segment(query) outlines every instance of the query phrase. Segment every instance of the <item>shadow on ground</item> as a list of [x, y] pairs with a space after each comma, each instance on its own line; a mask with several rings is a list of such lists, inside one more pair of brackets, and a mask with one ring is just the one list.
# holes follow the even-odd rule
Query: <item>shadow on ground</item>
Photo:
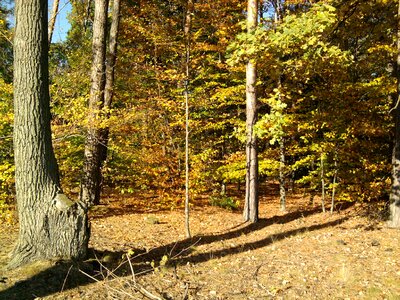
[[[302, 210], [266, 219], [262, 219], [257, 223], [253, 224], [243, 223], [225, 232], [207, 235], [198, 235], [192, 238], [168, 244], [151, 250], [147, 252], [142, 249], [135, 249], [135, 256], [131, 261], [137, 274], [143, 274], [152, 270], [147, 261], [160, 261], [161, 257], [166, 254], [170, 257], [170, 263], [177, 265], [182, 265], [189, 262], [194, 264], [208, 261], [214, 259], [268, 246], [277, 241], [306, 232], [318, 231], [324, 228], [337, 226], [349, 218], [345, 216], [334, 221], [321, 224], [303, 227], [263, 237], [260, 240], [210, 252], [192, 253], [193, 246], [211, 244], [217, 241], [228, 240], [258, 231], [273, 224], [283, 224], [321, 212], [319, 208]], [[130, 267], [127, 261], [118, 261], [122, 256], [122, 252], [110, 252], [105, 253], [95, 253], [92, 260], [83, 264], [59, 263], [52, 266], [25, 280], [19, 281], [0, 292], [0, 299], [34, 299], [92, 283], [93, 279], [81, 272], [81, 270], [90, 275], [102, 279], [105, 275], [100, 273], [109, 264], [101, 259], [108, 255], [117, 259], [111, 261], [108, 267], [114, 269], [113, 273], [118, 276], [124, 276], [130, 273]], [[0, 288], [3, 283], [0, 282]]]
[[[94, 281], [79, 271], [82, 267], [72, 263], [62, 262], [46, 268], [38, 273], [26, 279], [17, 281], [11, 286], [0, 292], [0, 299], [14, 300], [28, 299], [26, 300], [35, 299], [53, 294], [65, 290], [85, 285]], [[33, 266], [29, 265], [14, 271], [23, 272], [25, 272]], [[8, 278], [3, 278], [3, 283], [0, 283], [0, 287], [1, 289], [3, 284], [7, 284]], [[86, 267], [86, 272], [90, 272]], [[35, 267], [38, 268], [37, 264]]]

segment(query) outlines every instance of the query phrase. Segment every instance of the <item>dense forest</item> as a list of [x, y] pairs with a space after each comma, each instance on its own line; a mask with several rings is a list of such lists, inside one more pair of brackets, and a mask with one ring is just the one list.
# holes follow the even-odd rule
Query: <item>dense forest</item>
[[[254, 133], [258, 140], [260, 182], [282, 179], [286, 188], [292, 185], [306, 188], [310, 194], [325, 193], [326, 197], [334, 192], [337, 201], [355, 201], [388, 200], [391, 181], [391, 157], [395, 123], [391, 114], [396, 108], [396, 22], [397, 5], [396, 1], [267, 1], [259, 6], [258, 27], [248, 33], [244, 32], [246, 1], [215, 1], [198, 1], [194, 3], [190, 40], [189, 75], [185, 73], [186, 42], [184, 29], [185, 1], [122, 1], [121, 22], [118, 34], [118, 51], [112, 105], [98, 107], [96, 128], [109, 130], [107, 157], [102, 165], [101, 190], [106, 194], [110, 192], [129, 193], [148, 190], [167, 199], [181, 193], [185, 177], [185, 83], [189, 94], [190, 187], [194, 197], [205, 192], [219, 194], [234, 183], [240, 188], [246, 177], [246, 143], [245, 62], [251, 58], [257, 65], [257, 101], [258, 119], [254, 126]], [[70, 19], [72, 27], [65, 41], [51, 44], [49, 55], [53, 142], [60, 169], [63, 188], [67, 194], [78, 194], [83, 176], [84, 147], [88, 125], [90, 86], [90, 73], [92, 62], [93, 9], [84, 1], [73, 1]], [[14, 170], [12, 144], [12, 29], [7, 22], [7, 9], [2, 7], [1, 64], [1, 207], [14, 202]]]
[[20, 233], [10, 266], [17, 266], [38, 258], [60, 257], [79, 258], [86, 255], [89, 238], [88, 211], [112, 197], [120, 198], [147, 195], [147, 201], [171, 209], [186, 209], [186, 236], [190, 237], [189, 210], [202, 198], [211, 204], [232, 209], [243, 209], [244, 221], [258, 222], [258, 199], [268, 192], [267, 186], [273, 183], [279, 188], [280, 210], [285, 213], [288, 193], [302, 193], [313, 205], [316, 198], [322, 210], [334, 212], [336, 203], [378, 203], [393, 227], [400, 227], [400, 111], [398, 90], [400, 78], [399, 2], [392, 0], [359, 1], [257, 0], [184, 0], [70, 1], [69, 23], [71, 27], [63, 41], [51, 42], [59, 1], [23, 0], [0, 1], [0, 218], [7, 223], [19, 222]]

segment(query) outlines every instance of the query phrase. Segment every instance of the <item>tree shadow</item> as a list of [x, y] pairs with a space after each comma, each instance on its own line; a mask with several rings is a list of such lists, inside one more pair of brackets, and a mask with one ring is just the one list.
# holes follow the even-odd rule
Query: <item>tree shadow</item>
[[219, 258], [265, 247], [276, 242], [284, 239], [293, 236], [306, 232], [310, 232], [339, 225], [350, 218], [346, 216], [336, 220], [321, 224], [303, 227], [268, 236], [260, 240], [223, 249], [204, 253], [200, 253], [192, 255], [194, 246], [209, 244], [214, 242], [232, 239], [239, 236], [254, 232], [272, 224], [284, 224], [272, 221], [280, 217], [274, 217], [270, 219], [263, 219], [254, 224], [250, 224], [243, 228], [222, 234], [214, 235], [198, 235], [191, 238], [157, 248], [153, 249], [146, 253], [138, 253], [137, 258], [133, 260], [137, 269], [141, 273], [149, 270], [149, 265], [142, 262], [151, 261], [158, 262], [163, 255], [169, 255], [171, 264], [178, 265], [184, 265], [189, 262], [195, 264], [200, 263]]
[[[43, 297], [80, 286], [83, 286], [93, 282], [93, 280], [83, 274], [79, 270], [83, 267], [87, 273], [91, 271], [79, 264], [62, 262], [49, 267], [27, 279], [20, 280], [10, 287], [4, 290], [0, 291], [0, 299], [15, 300], [25, 299], [29, 300]], [[24, 268], [22, 268], [17, 271], [23, 272]], [[6, 283], [7, 278], [4, 278], [4, 283]]]
[[199, 263], [205, 262], [211, 259], [215, 259], [240, 253], [265, 247], [270, 245], [276, 242], [287, 238], [293, 236], [307, 232], [310, 232], [322, 229], [339, 225], [348, 219], [350, 217], [343, 217], [343, 218], [333, 221], [321, 224], [303, 227], [296, 229], [291, 230], [276, 234], [270, 235], [262, 239], [257, 241], [239, 245], [232, 247], [210, 252], [205, 253], [201, 253], [194, 255], [190, 255], [190, 252], [187, 256], [182, 255], [178, 257], [173, 259], [174, 263], [183, 265], [189, 262], [194, 264]]
[[150, 250], [145, 256], [151, 258], [152, 255], [157, 256], [167, 254], [173, 256], [185, 249], [189, 249], [192, 244], [201, 245], [210, 244], [214, 242], [232, 239], [261, 230], [274, 224], [285, 224], [301, 218], [305, 218], [314, 214], [320, 213], [322, 209], [318, 208], [314, 208], [294, 211], [286, 214], [265, 219], [261, 219], [256, 223], [242, 223], [235, 226], [222, 233], [203, 235], [198, 235], [165, 245], [161, 247]]
[[[194, 237], [175, 242], [147, 251], [143, 249], [134, 249], [135, 256], [131, 261], [134, 265], [135, 271], [139, 274], [150, 271], [154, 268], [148, 265], [148, 261], [159, 261], [162, 256], [166, 254], [171, 258], [170, 263], [177, 265], [185, 264], [189, 262], [194, 264], [208, 261], [212, 259], [231, 255], [254, 249], [265, 247], [277, 241], [306, 232], [314, 231], [329, 227], [337, 226], [349, 218], [345, 217], [338, 220], [316, 225], [309, 226], [287, 231], [281, 233], [270, 235], [260, 240], [223, 249], [204, 253], [193, 254], [193, 246], [211, 244], [217, 241], [222, 241], [236, 238], [248, 234], [253, 233], [273, 224], [283, 224], [321, 212], [319, 207], [310, 209], [296, 211], [280, 216], [276, 216], [266, 219], [261, 219], [256, 223], [243, 223], [229, 229], [225, 232], [206, 235], [196, 235]], [[94, 264], [79, 264], [65, 263], [57, 264], [33, 276], [28, 279], [17, 282], [12, 286], [0, 292], [0, 299], [34, 299], [38, 297], [44, 297], [65, 290], [71, 289], [93, 283], [92, 279], [80, 272], [84, 268], [86, 273], [92, 275], [98, 274], [101, 281], [102, 278], [99, 273], [103, 267], [99, 260], [93, 260]], [[116, 276], [125, 276], [130, 273], [130, 267], [127, 261], [113, 265], [109, 268], [116, 267], [113, 271]], [[109, 255], [121, 258], [122, 252], [105, 251]], [[97, 252], [98, 256], [105, 255], [106, 253]]]

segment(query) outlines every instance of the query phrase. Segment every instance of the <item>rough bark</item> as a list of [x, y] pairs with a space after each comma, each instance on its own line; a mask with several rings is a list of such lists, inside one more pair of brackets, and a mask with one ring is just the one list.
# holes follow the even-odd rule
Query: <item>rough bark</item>
[[392, 160], [392, 182], [390, 198], [390, 218], [388, 223], [389, 227], [400, 228], [400, 103], [400, 37], [400, 0], [398, 6], [398, 18], [397, 41], [397, 68], [396, 72], [397, 82], [397, 102], [393, 110], [395, 127], [395, 133], [393, 149]]
[[[257, 119], [257, 105], [256, 84], [257, 72], [255, 61], [249, 60], [246, 66], [246, 147], [246, 191], [245, 204], [243, 216], [245, 221], [258, 222], [258, 165], [257, 140], [254, 134], [253, 129]], [[247, 29], [249, 33], [253, 31], [257, 25], [258, 0], [248, 0], [247, 23]]]
[[20, 228], [19, 236], [8, 267], [12, 268], [38, 259], [62, 258], [66, 259], [81, 258], [86, 255], [89, 236], [89, 229], [86, 211], [83, 207], [74, 204], [66, 210], [61, 210], [56, 207], [54, 199], [60, 191], [60, 187], [57, 163], [54, 155], [51, 138], [48, 72], [48, 26], [47, 21], [48, 7], [47, 0], [17, 0], [15, 4], [15, 20], [16, 18], [14, 45], [14, 144], [16, 195]]
[[191, 36], [190, 34], [192, 22], [192, 16], [194, 9], [194, 5], [193, 0], [188, 0], [187, 4], [187, 8], [185, 18], [184, 30], [185, 38], [185, 49], [186, 47], [185, 56], [185, 86], [184, 84], [185, 90], [185, 223], [186, 235], [189, 239], [191, 237], [190, 228], [190, 209], [189, 204], [190, 200], [189, 189], [189, 89], [190, 71], [189, 67], [190, 61], [190, 50]]
[[[104, 97], [104, 105], [105, 119], [109, 120], [111, 110], [114, 93], [114, 87], [115, 69], [117, 58], [118, 34], [119, 30], [120, 16], [120, 0], [114, 0], [112, 10], [112, 18], [109, 36], [109, 50], [107, 54], [106, 69], [106, 79]], [[102, 151], [101, 156], [102, 164], [106, 161], [107, 157], [107, 153], [109, 136], [109, 127], [107, 126], [101, 133], [101, 142], [100, 146]]]
[[101, 124], [102, 111], [104, 103], [105, 78], [106, 44], [107, 14], [108, 8], [108, 0], [95, 0], [95, 9], [93, 29], [92, 63], [91, 78], [91, 87], [88, 108], [88, 124], [84, 155], [83, 177], [81, 187], [81, 200], [89, 206], [99, 204], [100, 198], [101, 176], [102, 157], [101, 134]]
[[49, 21], [48, 30], [48, 43], [50, 44], [51, 42], [54, 30], [56, 18], [58, 13], [59, 1], [60, 0], [54, 0], [53, 2], [51, 16]]

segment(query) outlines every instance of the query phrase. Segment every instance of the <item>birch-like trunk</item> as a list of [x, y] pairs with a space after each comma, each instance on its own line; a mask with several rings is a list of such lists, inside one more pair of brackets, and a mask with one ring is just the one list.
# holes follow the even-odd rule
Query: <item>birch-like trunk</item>
[[56, 205], [55, 198], [61, 191], [57, 164], [52, 146], [50, 120], [50, 104], [48, 74], [48, 0], [16, 0], [15, 5], [14, 72], [14, 143], [16, 195], [19, 219], [19, 236], [9, 264], [10, 269], [35, 260], [55, 258], [81, 258], [86, 255], [89, 237], [89, 227], [86, 209], [79, 205], [75, 204], [64, 210], [60, 210]]
[[[247, 63], [246, 68], [246, 191], [244, 211], [243, 216], [245, 221], [249, 221], [254, 223], [258, 221], [258, 165], [257, 140], [254, 134], [253, 129], [257, 120], [257, 105], [256, 84], [257, 74], [256, 63], [250, 59]], [[258, 0], [248, 0], [247, 23], [247, 29], [248, 33], [254, 31], [257, 25], [258, 7]]]
[[286, 210], [286, 171], [285, 173], [286, 168], [285, 149], [285, 140], [282, 136], [279, 141], [280, 153], [279, 175], [279, 180], [280, 200], [280, 211], [285, 212]]
[[53, 34], [56, 20], [58, 12], [59, 2], [59, 0], [54, 0], [53, 2], [51, 16], [49, 21], [48, 30], [48, 42], [50, 45], [52, 38]]

